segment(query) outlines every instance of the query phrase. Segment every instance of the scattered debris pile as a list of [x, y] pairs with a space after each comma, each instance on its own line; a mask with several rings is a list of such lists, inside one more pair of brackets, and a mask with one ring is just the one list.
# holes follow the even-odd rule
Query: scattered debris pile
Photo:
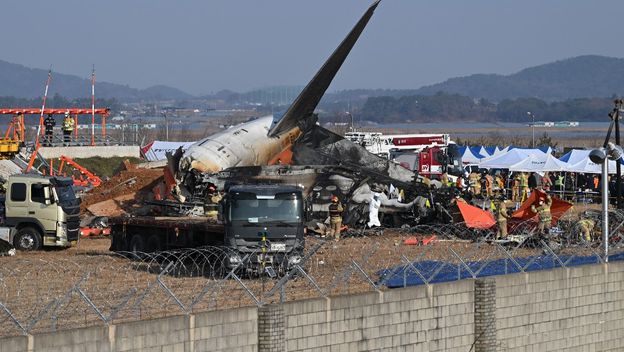
[[152, 189], [163, 183], [163, 173], [162, 169], [140, 169], [131, 167], [127, 164], [125, 169], [121, 171], [111, 178], [103, 182], [101, 186], [92, 190], [82, 198], [81, 211], [87, 211], [96, 216], [105, 216], [109, 217], [122, 215], [129, 212], [135, 212], [138, 208], [142, 207], [141, 202], [153, 199]]

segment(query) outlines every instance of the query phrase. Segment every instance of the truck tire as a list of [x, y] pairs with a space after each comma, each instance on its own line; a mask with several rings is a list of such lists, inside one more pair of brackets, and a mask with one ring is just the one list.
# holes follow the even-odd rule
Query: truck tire
[[38, 230], [32, 227], [26, 227], [19, 229], [14, 239], [14, 245], [16, 249], [23, 251], [30, 251], [37, 250], [41, 249], [42, 245], [42, 239], [41, 235]]
[[145, 242], [142, 236], [136, 234], [131, 237], [129, 249], [130, 252], [145, 252]]
[[162, 246], [161, 241], [159, 236], [155, 234], [153, 234], [147, 239], [145, 251], [149, 253], [153, 252], [157, 252], [162, 250]]

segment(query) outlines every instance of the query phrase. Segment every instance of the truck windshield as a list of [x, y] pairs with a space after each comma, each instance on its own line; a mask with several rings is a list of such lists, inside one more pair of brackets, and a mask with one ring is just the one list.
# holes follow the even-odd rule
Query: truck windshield
[[301, 222], [303, 211], [302, 199], [300, 194], [291, 192], [285, 193], [279, 193], [274, 196], [267, 197], [257, 196], [252, 193], [238, 192], [232, 195], [229, 215], [231, 221], [245, 221], [251, 223], [265, 223], [274, 221], [281, 222]]
[[450, 144], [447, 149], [447, 153], [449, 157], [448, 173], [455, 176], [459, 176], [463, 174], [462, 166], [462, 160], [461, 153], [459, 149], [456, 144]]
[[71, 185], [57, 185], [54, 187], [59, 201], [59, 203], [67, 203], [71, 202], [76, 198], [75, 195], [73, 188]]

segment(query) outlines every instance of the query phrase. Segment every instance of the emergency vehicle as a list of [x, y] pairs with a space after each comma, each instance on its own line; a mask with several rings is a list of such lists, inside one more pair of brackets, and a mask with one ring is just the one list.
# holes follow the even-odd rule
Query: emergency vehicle
[[450, 134], [405, 134], [387, 135], [377, 132], [346, 132], [345, 138], [364, 147], [370, 152], [394, 161], [407, 168], [414, 171], [423, 176], [436, 178], [444, 172], [457, 176], [463, 174], [461, 158], [458, 147], [450, 138]]

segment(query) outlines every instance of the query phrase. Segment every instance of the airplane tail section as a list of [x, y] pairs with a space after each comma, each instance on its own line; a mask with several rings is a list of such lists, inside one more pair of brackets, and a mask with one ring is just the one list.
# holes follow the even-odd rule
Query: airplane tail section
[[376, 0], [368, 9], [346, 37], [328, 59], [295, 100], [283, 116], [270, 130], [268, 134], [269, 137], [275, 137], [297, 126], [300, 120], [306, 118], [312, 114], [330, 84], [364, 29], [374, 12], [380, 1]]

